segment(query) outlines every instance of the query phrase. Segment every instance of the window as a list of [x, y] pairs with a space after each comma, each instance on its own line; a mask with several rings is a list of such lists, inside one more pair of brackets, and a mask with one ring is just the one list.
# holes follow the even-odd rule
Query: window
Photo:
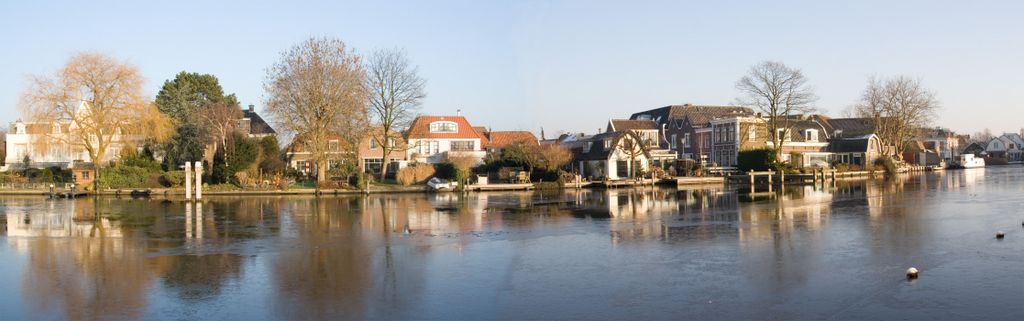
[[755, 125], [750, 125], [748, 128], [748, 140], [752, 141], [757, 139], [756, 138], [757, 129]]
[[778, 128], [776, 134], [776, 138], [782, 137], [780, 138], [785, 141], [791, 141], [792, 137], [791, 136], [792, 131], [788, 130], [784, 128]]
[[377, 139], [373, 138], [370, 139], [369, 149], [374, 150], [378, 148], [378, 144]]
[[591, 150], [593, 143], [594, 142], [585, 142], [584, 147], [584, 152], [589, 152]]
[[363, 166], [365, 172], [376, 173], [380, 172], [384, 161], [380, 158], [365, 158]]
[[451, 142], [451, 150], [454, 151], [474, 151], [475, 149], [475, 142], [473, 141], [455, 141]]
[[330, 140], [328, 144], [328, 151], [335, 152], [341, 151], [340, 150], [340, 145], [338, 140]]
[[690, 142], [690, 134], [688, 133], [684, 133], [683, 140], [682, 140], [684, 148], [685, 147], [690, 147], [691, 143]]
[[812, 129], [809, 129], [805, 130], [804, 135], [805, 141], [812, 142], [817, 142], [818, 140], [817, 130]]
[[396, 147], [396, 143], [394, 139], [392, 138], [387, 138], [387, 140], [389, 148], [393, 148]]
[[838, 129], [834, 131], [834, 136], [837, 137], [842, 137], [843, 133], [843, 131], [842, 129]]
[[677, 136], [676, 134], [672, 134], [671, 137], [671, 141], [670, 148], [673, 149], [677, 149]]
[[91, 178], [90, 177], [89, 171], [83, 171], [81, 172], [83, 180], [87, 180]]
[[455, 122], [445, 121], [437, 121], [439, 122], [434, 122], [429, 125], [430, 132], [435, 133], [453, 133], [458, 132], [458, 126]]
[[609, 139], [605, 139], [604, 142], [604, 148], [605, 150], [609, 150], [611, 149], [612, 141]]

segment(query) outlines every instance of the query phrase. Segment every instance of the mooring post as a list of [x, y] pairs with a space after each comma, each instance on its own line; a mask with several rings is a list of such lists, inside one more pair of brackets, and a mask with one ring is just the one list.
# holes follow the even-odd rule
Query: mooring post
[[202, 194], [202, 179], [201, 179], [203, 171], [202, 170], [202, 162], [196, 161], [194, 166], [195, 172], [195, 179], [196, 185], [195, 187], [196, 193], [195, 197], [196, 201], [201, 200]]
[[186, 161], [184, 165], [185, 177], [185, 200], [191, 200], [192, 196], [192, 170], [192, 166], [191, 162]]
[[50, 184], [49, 187], [49, 196], [50, 198], [54, 198], [55, 186], [54, 184]]
[[769, 171], [768, 178], [768, 184], [771, 185], [773, 184], [773, 180], [774, 172]]
[[751, 170], [748, 173], [748, 174], [750, 178], [750, 184], [753, 186], [755, 183], [755, 179], [754, 172], [755, 171]]

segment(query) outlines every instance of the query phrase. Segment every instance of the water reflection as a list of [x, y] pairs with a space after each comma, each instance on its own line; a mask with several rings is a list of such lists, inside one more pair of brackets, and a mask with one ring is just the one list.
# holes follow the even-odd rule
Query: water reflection
[[[901, 266], [907, 257], [933, 266], [944, 262], [943, 256], [928, 256], [963, 223], [935, 219], [945, 208], [976, 205], [976, 192], [1011, 193], [1000, 189], [1021, 180], [1020, 173], [969, 171], [841, 182], [832, 186], [786, 186], [767, 193], [715, 186], [678, 189], [654, 188], [567, 191], [559, 193], [519, 193], [374, 195], [369, 197], [288, 197], [212, 198], [200, 203], [161, 199], [141, 200], [111, 198], [60, 200], [4, 197], [3, 202], [7, 242], [14, 254], [26, 257], [18, 294], [31, 304], [17, 315], [35, 319], [141, 319], [191, 317], [294, 319], [398, 319], [478, 317], [497, 310], [523, 316], [507, 309], [522, 301], [501, 294], [539, 286], [517, 283], [550, 273], [566, 280], [598, 277], [607, 272], [588, 268], [625, 260], [646, 270], [659, 271], [659, 260], [675, 260], [661, 278], [678, 278], [699, 293], [713, 288], [717, 300], [745, 300], [754, 309], [810, 296], [836, 285], [820, 279], [822, 272], [838, 270], [856, 276], [879, 272], [879, 267]], [[586, 256], [572, 256], [574, 261], [543, 270], [529, 268], [545, 261], [558, 261], [571, 253], [550, 250], [568, 245]], [[500, 299], [507, 304], [472, 302], [461, 309], [443, 304], [446, 296]], [[565, 290], [599, 298], [610, 290], [592, 286]], [[546, 316], [596, 316], [534, 307]], [[850, 292], [878, 291], [867, 284], [846, 284]], [[677, 294], [679, 289], [653, 287], [640, 293]], [[754, 300], [761, 294], [780, 295], [784, 300]], [[813, 309], [809, 315], [785, 314], [791, 317], [824, 317]], [[823, 304], [820, 309], [838, 311], [840, 304]], [[759, 317], [755, 314], [732, 314], [738, 318]], [[726, 287], [709, 280], [729, 280]], [[473, 284], [500, 284], [501, 289]]]

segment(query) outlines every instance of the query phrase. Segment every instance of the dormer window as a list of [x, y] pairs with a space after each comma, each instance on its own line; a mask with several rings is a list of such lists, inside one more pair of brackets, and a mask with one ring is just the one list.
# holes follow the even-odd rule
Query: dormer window
[[429, 124], [429, 129], [431, 133], [453, 133], [458, 132], [458, 126], [455, 122], [447, 121], [438, 121]]
[[783, 142], [784, 141], [789, 141], [793, 140], [791, 135], [792, 131], [784, 128], [779, 128], [776, 133], [776, 137], [782, 137]]
[[813, 129], [808, 129], [804, 131], [805, 141], [812, 142], [817, 142], [818, 140], [818, 131]]
[[834, 131], [834, 136], [837, 137], [842, 137], [843, 133], [843, 131], [842, 129], [838, 129]]

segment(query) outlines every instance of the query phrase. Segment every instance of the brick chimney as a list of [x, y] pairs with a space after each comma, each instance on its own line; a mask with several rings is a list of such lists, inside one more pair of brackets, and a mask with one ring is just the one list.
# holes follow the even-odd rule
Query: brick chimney
[[254, 106], [255, 105], [251, 104], [249, 106], [248, 104], [248, 109], [250, 112], [254, 112]]

